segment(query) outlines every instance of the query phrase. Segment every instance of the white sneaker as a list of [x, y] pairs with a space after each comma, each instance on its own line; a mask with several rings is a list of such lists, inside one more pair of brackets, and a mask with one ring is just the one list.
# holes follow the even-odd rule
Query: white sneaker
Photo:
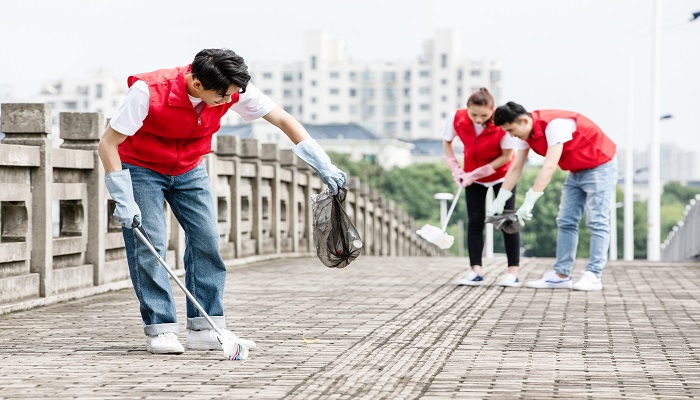
[[[210, 329], [204, 330], [189, 330], [186, 345], [187, 349], [204, 350], [222, 350], [222, 346], [218, 339], [216, 330]], [[227, 338], [251, 350], [256, 348], [256, 344], [254, 341], [245, 339], [239, 337], [229, 330], [222, 329]]]
[[485, 284], [485, 282], [483, 278], [483, 276], [478, 275], [473, 271], [471, 271], [466, 277], [461, 279], [456, 282], [457, 285], [464, 286], [481, 286]]
[[515, 275], [508, 273], [507, 273], [501, 277], [497, 284], [498, 286], [509, 287], [520, 287], [521, 285], [520, 281], [519, 280]]
[[147, 351], [154, 354], [182, 354], [185, 350], [179, 341], [177, 336], [175, 333], [169, 332], [151, 336], [147, 336]]
[[525, 286], [529, 288], [534, 288], [567, 289], [572, 289], [572, 280], [571, 276], [564, 278], [560, 278], [554, 270], [550, 270], [545, 273], [541, 279], [532, 281], [528, 281]]
[[600, 278], [593, 273], [589, 271], [584, 271], [579, 281], [574, 284], [573, 287], [574, 290], [591, 291], [602, 290], [602, 283]]

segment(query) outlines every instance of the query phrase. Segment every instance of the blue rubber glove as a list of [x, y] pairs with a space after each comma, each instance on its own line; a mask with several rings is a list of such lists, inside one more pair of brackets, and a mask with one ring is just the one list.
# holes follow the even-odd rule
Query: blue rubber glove
[[116, 203], [116, 206], [113, 214], [120, 222], [123, 227], [131, 229], [138, 227], [141, 223], [141, 212], [139, 207], [136, 203], [134, 199], [132, 183], [129, 169], [124, 170], [116, 171], [109, 173], [105, 176], [105, 182], [111, 196]]
[[346, 174], [333, 165], [329, 157], [313, 138], [307, 138], [292, 148], [293, 153], [303, 160], [317, 172], [323, 181], [329, 188], [333, 194], [338, 194], [338, 187], [345, 187], [347, 180]]
[[526, 194], [525, 199], [523, 203], [520, 208], [516, 211], [516, 215], [520, 224], [524, 226], [524, 221], [530, 220], [533, 216], [531, 212], [533, 208], [535, 203], [543, 194], [543, 192], [534, 192], [530, 188]]
[[512, 197], [512, 192], [506, 189], [501, 188], [496, 198], [491, 205], [487, 211], [487, 216], [493, 216], [498, 215], [503, 213], [505, 207], [505, 203]]

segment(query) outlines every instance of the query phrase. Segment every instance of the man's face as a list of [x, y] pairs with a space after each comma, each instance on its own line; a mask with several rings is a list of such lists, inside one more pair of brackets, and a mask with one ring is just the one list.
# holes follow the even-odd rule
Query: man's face
[[232, 102], [232, 95], [239, 91], [241, 89], [235, 85], [231, 85], [223, 96], [218, 91], [210, 90], [205, 90], [199, 81], [195, 79], [194, 86], [197, 91], [196, 97], [201, 98], [207, 105], [212, 106], [217, 106]]
[[468, 114], [471, 120], [476, 123], [482, 125], [486, 124], [493, 114], [493, 110], [491, 107], [485, 106], [476, 105], [468, 106]]
[[525, 140], [528, 138], [532, 130], [532, 119], [525, 115], [521, 115], [512, 123], [507, 123], [501, 126], [502, 129], [507, 132], [510, 136]]

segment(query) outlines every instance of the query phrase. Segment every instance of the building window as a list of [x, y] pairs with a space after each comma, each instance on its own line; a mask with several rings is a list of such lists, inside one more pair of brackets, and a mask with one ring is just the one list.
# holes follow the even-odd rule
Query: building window
[[64, 108], [68, 110], [77, 110], [77, 102], [75, 101], [66, 101], [64, 104]]
[[338, 79], [339, 77], [339, 72], [335, 71], [331, 72], [330, 71], [329, 77], [332, 79]]
[[96, 98], [99, 99], [103, 98], [103, 85], [98, 83], [95, 88], [96, 90]]
[[394, 99], [396, 96], [396, 89], [394, 88], [385, 88], [384, 92], [385, 98], [390, 99]]
[[441, 96], [441, 101], [443, 102], [447, 102], [447, 96]]
[[420, 73], [420, 77], [430, 77], [430, 71], [428, 70], [421, 70]]
[[384, 125], [384, 130], [386, 134], [394, 133], [396, 130], [396, 123], [394, 122], [385, 122]]
[[363, 89], [363, 96], [366, 98], [370, 98], [374, 97], [374, 90], [370, 88], [367, 88]]
[[384, 78], [384, 82], [395, 82], [396, 80], [396, 73], [394, 72], [385, 72], [384, 75], [383, 80]]
[[292, 73], [288, 72], [285, 72], [283, 76], [283, 81], [286, 82], [291, 82], [293, 78], [293, 77]]
[[404, 112], [406, 113], [410, 113], [411, 109], [411, 105], [409, 104], [405, 104], [404, 107]]
[[330, 111], [333, 112], [337, 112], [341, 109], [340, 108], [338, 105], [331, 105], [330, 107]]
[[310, 100], [312, 104], [315, 104], [316, 102], [316, 97], [311, 97], [311, 98]]
[[315, 70], [317, 66], [317, 60], [316, 56], [311, 56], [310, 61], [310, 68], [313, 70]]
[[317, 83], [316, 80], [311, 80], [310, 84], [311, 84], [312, 87], [315, 87]]
[[421, 104], [419, 108], [421, 109], [419, 110], [425, 111], [429, 111], [430, 109], [430, 104]]
[[422, 94], [430, 94], [431, 92], [430, 87], [422, 87], [419, 89], [419, 93]]
[[481, 76], [481, 71], [479, 70], [471, 70], [470, 75], [473, 77], [477, 77]]
[[384, 106], [384, 115], [387, 116], [395, 116], [397, 111], [397, 109], [396, 105], [392, 104], [389, 104]]
[[349, 96], [351, 97], [355, 97], [356, 95], [356, 89], [350, 89], [349, 92]]
[[375, 110], [375, 107], [372, 105], [368, 105], [364, 106], [364, 113], [367, 115], [373, 115]]
[[284, 98], [291, 98], [292, 96], [292, 90], [284, 90], [283, 95]]
[[356, 73], [354, 72], [350, 72], [349, 75], [349, 80], [351, 81], [355, 81], [357, 77], [356, 78]]
[[263, 72], [263, 78], [266, 79], [271, 79], [273, 78], [273, 74], [269, 72], [265, 72], [264, 74]]
[[291, 105], [284, 105], [283, 108], [285, 111], [291, 114], [293, 113], [293, 106]]
[[443, 118], [443, 119], [447, 117], [447, 114], [443, 112], [442, 114], [441, 112], [441, 118]]
[[270, 89], [264, 89], [263, 91], [263, 95], [264, 94], [268, 96], [272, 96], [272, 90]]
[[425, 128], [429, 128], [430, 126], [431, 125], [429, 120], [424, 120], [419, 123], [420, 127]]
[[448, 57], [446, 54], [442, 54], [441, 57], [441, 67], [444, 69], [448, 67]]
[[463, 72], [462, 70], [458, 70], [457, 73], [457, 80], [460, 81], [461, 81], [463, 76]]
[[491, 82], [499, 82], [501, 79], [501, 75], [500, 71], [491, 71], [490, 74], [490, 78]]
[[442, 79], [441, 82], [441, 84], [444, 85], [442, 86], [447, 85], [447, 81], [446, 79]]
[[311, 115], [311, 119], [315, 121], [317, 117], [315, 113], [312, 113]]
[[411, 77], [411, 71], [405, 71], [404, 74], [404, 80], [406, 81], [410, 81]]
[[411, 96], [410, 95], [410, 88], [405, 88], [404, 91], [404, 95], [407, 97]]
[[404, 130], [406, 131], [410, 131], [411, 129], [411, 121], [404, 121]]
[[356, 115], [357, 113], [357, 106], [353, 105], [352, 104], [349, 108], [349, 111], [350, 115]]
[[362, 75], [364, 81], [366, 82], [370, 82], [374, 80], [374, 75], [372, 71], [364, 71]]
[[330, 94], [333, 95], [338, 95], [339, 93], [339, 89], [335, 88], [331, 88], [330, 90]]

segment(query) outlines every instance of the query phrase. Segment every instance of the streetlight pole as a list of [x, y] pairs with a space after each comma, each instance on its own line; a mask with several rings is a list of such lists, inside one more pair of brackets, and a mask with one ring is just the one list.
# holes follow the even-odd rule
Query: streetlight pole
[[660, 122], [659, 118], [660, 112], [660, 21], [659, 4], [658, 0], [653, 0], [653, 22], [652, 45], [652, 73], [651, 80], [652, 86], [651, 135], [649, 147], [648, 215], [647, 261], [660, 261], [660, 255], [660, 139]]
[[633, 49], [631, 49], [629, 55], [628, 90], [627, 129], [625, 159], [624, 212], [624, 222], [623, 257], [624, 261], [632, 261], [634, 258], [634, 230], [633, 205], [634, 197], [633, 193], [634, 183], [634, 167], [633, 165], [634, 151], [633, 145], [634, 137], [634, 54]]
[[[661, 195], [660, 174], [660, 63], [660, 34], [661, 26], [658, 0], [653, 0], [653, 18], [652, 51], [652, 75], [651, 79], [652, 85], [651, 135], [649, 151], [649, 176], [648, 189], [649, 193], [648, 204], [648, 226], [647, 257], [648, 261], [660, 261], [660, 199]], [[693, 12], [689, 22], [700, 18], [700, 11]]]

